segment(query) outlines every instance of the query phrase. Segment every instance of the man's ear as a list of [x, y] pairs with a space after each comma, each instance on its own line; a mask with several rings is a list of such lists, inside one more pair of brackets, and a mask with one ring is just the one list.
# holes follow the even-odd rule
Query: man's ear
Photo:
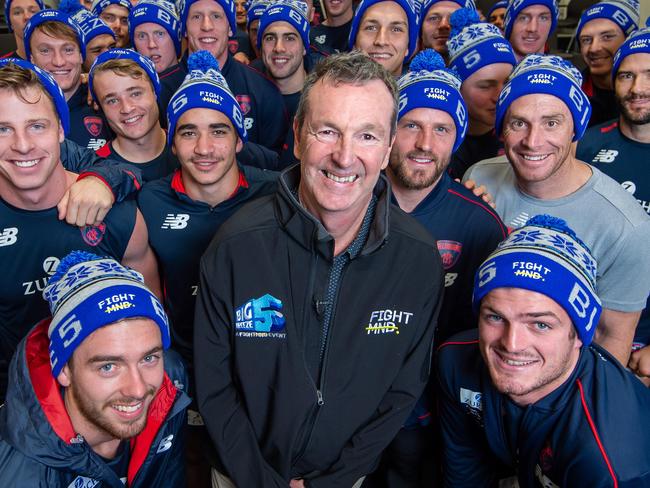
[[65, 133], [61, 121], [59, 121], [59, 143], [63, 143], [65, 139]]
[[241, 138], [237, 137], [236, 149], [236, 153], [239, 153], [243, 148], [243, 140], [242, 142]]
[[301, 160], [301, 147], [300, 130], [298, 126], [298, 121], [295, 116], [293, 122], [294, 144], [293, 153], [297, 160]]
[[68, 364], [66, 364], [62, 369], [58, 375], [57, 380], [61, 386], [68, 388], [71, 384], [71, 372]]

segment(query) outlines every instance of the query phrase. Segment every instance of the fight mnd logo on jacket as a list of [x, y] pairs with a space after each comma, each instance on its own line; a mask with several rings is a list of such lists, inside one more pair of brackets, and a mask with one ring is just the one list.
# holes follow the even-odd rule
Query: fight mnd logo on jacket
[[269, 294], [266, 294], [259, 298], [249, 300], [243, 305], [235, 309], [235, 316], [236, 320], [235, 324], [236, 336], [241, 337], [249, 337], [276, 338], [283, 339], [287, 336], [284, 330], [286, 321], [283, 314], [280, 312], [283, 306], [282, 301]]

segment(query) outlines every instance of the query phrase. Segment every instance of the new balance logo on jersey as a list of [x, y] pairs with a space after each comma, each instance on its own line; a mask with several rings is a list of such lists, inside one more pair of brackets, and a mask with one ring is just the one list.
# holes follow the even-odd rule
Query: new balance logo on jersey
[[322, 45], [323, 44], [326, 42], [326, 35], [319, 35], [321, 36], [316, 36], [314, 39], [317, 43]]
[[158, 448], [156, 452], [158, 454], [159, 454], [168, 450], [172, 447], [172, 441], [174, 437], [174, 435], [173, 434], [163, 438], [159, 444]]
[[4, 228], [0, 234], [0, 247], [12, 245], [17, 242], [18, 229], [14, 227], [9, 228]]
[[610, 163], [614, 162], [619, 153], [617, 150], [601, 149], [596, 156], [592, 159], [592, 163]]
[[187, 214], [167, 214], [167, 215], [160, 229], [171, 229], [176, 230], [183, 229], [187, 227], [190, 216]]

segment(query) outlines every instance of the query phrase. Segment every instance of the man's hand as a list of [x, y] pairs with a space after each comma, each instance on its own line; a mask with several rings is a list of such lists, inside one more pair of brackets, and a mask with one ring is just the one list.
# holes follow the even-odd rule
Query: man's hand
[[290, 483], [289, 487], [292, 488], [305, 488], [304, 481], [301, 479], [293, 479], [295, 480], [291, 480]]
[[[491, 194], [488, 193], [487, 188], [483, 185], [477, 186], [476, 182], [470, 179], [462, 183], [466, 188], [473, 192], [476, 197], [480, 197], [485, 202], [493, 208], [495, 209], [496, 205]], [[456, 179], [457, 183], [461, 180]]]
[[238, 52], [232, 57], [238, 61], [243, 64], [248, 65], [250, 64], [250, 60], [246, 54], [242, 52]]
[[77, 181], [71, 186], [57, 205], [58, 211], [58, 216], [60, 220], [65, 219], [69, 224], [81, 227], [88, 225], [99, 225], [104, 219], [106, 215], [111, 208], [115, 200], [114, 196], [110, 188], [99, 178], [93, 176], [89, 176]]
[[650, 378], [650, 346], [646, 346], [640, 349], [639, 349], [632, 353], [629, 361], [628, 366], [637, 376], [642, 377], [646, 377]]

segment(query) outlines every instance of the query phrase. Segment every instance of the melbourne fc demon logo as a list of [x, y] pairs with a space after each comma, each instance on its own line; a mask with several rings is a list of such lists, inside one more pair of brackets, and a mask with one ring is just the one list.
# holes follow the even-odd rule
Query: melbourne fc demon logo
[[238, 102], [243, 115], [247, 115], [250, 112], [251, 108], [251, 99], [249, 95], [236, 95], [236, 99]]
[[106, 223], [102, 223], [97, 226], [85, 226], [80, 229], [81, 234], [84, 241], [87, 245], [95, 247], [102, 241], [106, 230]]
[[456, 241], [446, 240], [438, 240], [437, 245], [439, 252], [441, 256], [443, 266], [445, 270], [448, 270], [454, 266], [457, 262], [461, 254], [462, 248], [462, 244]]
[[83, 120], [85, 127], [92, 136], [96, 137], [100, 135], [102, 131], [103, 125], [103, 121], [101, 117], [95, 116], [86, 116]]

